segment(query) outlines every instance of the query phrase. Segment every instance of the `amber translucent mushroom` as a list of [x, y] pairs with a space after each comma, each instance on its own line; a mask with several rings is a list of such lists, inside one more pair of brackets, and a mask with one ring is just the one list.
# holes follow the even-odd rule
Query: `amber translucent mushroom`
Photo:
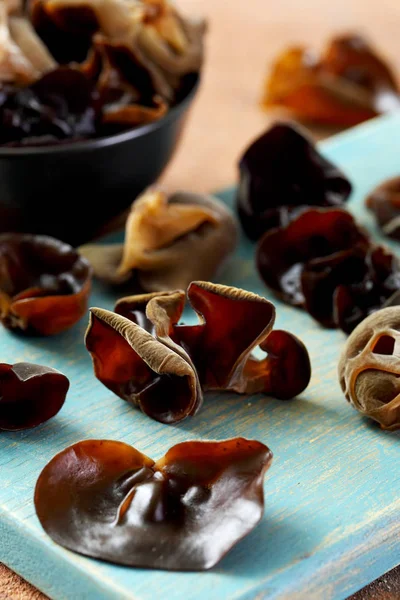
[[338, 327], [348, 333], [370, 313], [380, 308], [400, 287], [400, 264], [397, 258], [386, 249], [373, 245], [366, 234], [356, 223], [350, 213], [337, 209], [310, 209], [303, 212], [286, 226], [272, 230], [261, 239], [257, 251], [257, 264], [260, 275], [277, 296], [289, 304], [304, 308], [324, 327]]
[[366, 318], [351, 334], [341, 356], [338, 369], [340, 383], [347, 400], [362, 414], [373, 419], [379, 423], [383, 429], [395, 430], [400, 428], [400, 306], [394, 306], [380, 310]]
[[366, 199], [366, 207], [374, 214], [378, 224], [384, 234], [395, 239], [400, 240], [400, 177], [395, 177], [384, 181], [379, 185], [370, 193]]
[[237, 243], [238, 235], [236, 222], [230, 210], [215, 197], [185, 192], [179, 192], [169, 195], [156, 188], [149, 188], [133, 204], [125, 226], [125, 239], [123, 244], [103, 245], [86, 245], [79, 248], [80, 253], [89, 260], [97, 277], [111, 284], [120, 284], [135, 277], [142, 289], [147, 292], [186, 289], [190, 282], [197, 279], [209, 279], [213, 278], [229, 256], [233, 253]]
[[157, 463], [125, 443], [107, 440], [87, 440], [76, 443], [55, 456], [42, 471], [37, 482], [35, 492], [35, 508], [41, 524], [46, 532], [56, 543], [81, 554], [123, 565], [170, 570], [206, 570], [216, 565], [231, 548], [254, 528], [262, 518], [264, 505], [263, 488], [264, 475], [272, 461], [272, 452], [261, 442], [239, 438], [224, 441], [189, 441], [173, 446]]
[[[275, 307], [264, 298], [243, 290], [205, 282], [192, 282], [186, 296], [200, 320], [198, 325], [179, 325], [186, 297], [183, 292], [155, 293], [124, 298], [118, 302], [114, 312], [93, 307], [86, 337], [86, 346], [92, 356], [96, 377], [117, 395], [138, 407], [152, 418], [167, 423], [173, 423], [197, 412], [202, 405], [202, 390], [229, 390], [244, 394], [266, 393], [282, 399], [292, 398], [302, 392], [308, 385], [311, 375], [311, 368], [307, 350], [299, 339], [286, 331], [272, 331], [275, 318]], [[256, 359], [251, 353], [258, 346], [268, 354], [264, 359]]]
[[56, 415], [63, 405], [69, 388], [69, 381], [67, 377], [57, 370], [39, 365], [28, 363], [18, 363], [11, 365], [0, 362], [0, 430], [22, 430], [38, 426]]
[[344, 204], [351, 192], [351, 184], [340, 170], [321, 155], [303, 130], [297, 126], [285, 123], [277, 123], [258, 138], [248, 147], [239, 162], [240, 180], [237, 196], [238, 213], [245, 232], [250, 239], [257, 240], [271, 228], [284, 225], [307, 206], [338, 207]]
[[47, 335], [57, 334], [70, 328], [86, 313], [91, 284], [91, 268], [88, 262], [77, 253], [71, 246], [48, 236], [21, 234], [0, 234], [0, 320], [5, 327], [28, 333]]
[[333, 39], [327, 46], [320, 57], [303, 47], [291, 47], [279, 55], [266, 81], [264, 96], [262, 101], [264, 108], [284, 107], [299, 119], [340, 126], [351, 126], [383, 113], [394, 111], [400, 107], [399, 89], [395, 78], [389, 67], [363, 37], [355, 35], [344, 35]]

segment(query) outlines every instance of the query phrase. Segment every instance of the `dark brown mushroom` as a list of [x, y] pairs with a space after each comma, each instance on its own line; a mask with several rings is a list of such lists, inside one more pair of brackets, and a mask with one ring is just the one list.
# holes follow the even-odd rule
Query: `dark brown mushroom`
[[76, 443], [55, 456], [41, 472], [35, 488], [35, 509], [41, 524], [48, 535], [57, 543], [76, 552], [111, 562], [130, 566], [172, 570], [206, 570], [216, 565], [231, 548], [254, 528], [262, 518], [264, 505], [263, 488], [264, 475], [272, 461], [272, 452], [261, 442], [240, 438], [220, 442], [200, 441], [188, 441], [174, 446], [157, 463], [125, 443], [107, 440], [87, 440]]
[[[92, 357], [95, 375], [102, 383], [120, 397], [137, 407], [149, 416], [158, 421], [169, 424], [178, 422], [199, 410], [203, 399], [196, 372], [189, 357], [181, 347], [177, 353], [175, 346], [152, 336], [146, 329], [122, 316], [112, 312], [92, 307], [89, 326], [86, 335], [86, 346]], [[180, 305], [181, 299], [179, 292], [168, 295], [172, 303]]]
[[275, 294], [289, 304], [304, 308], [320, 323], [326, 327], [339, 327], [348, 334], [370, 313], [379, 309], [400, 287], [400, 264], [398, 259], [390, 252], [384, 248], [373, 245], [366, 234], [355, 222], [350, 214], [342, 210], [324, 209], [310, 209], [303, 212], [286, 227], [276, 228], [265, 235], [260, 241], [257, 252], [257, 265], [262, 278]]
[[69, 388], [69, 381], [67, 377], [57, 370], [39, 365], [23, 362], [12, 365], [0, 363], [0, 430], [6, 430], [10, 431], [27, 429], [38, 426], [56, 415], [63, 405]]
[[344, 35], [333, 39], [328, 45], [323, 54], [319, 57], [303, 47], [293, 47], [286, 50], [279, 56], [266, 82], [263, 106], [267, 109], [278, 106], [287, 108], [299, 119], [332, 125], [351, 126], [378, 115], [398, 109], [400, 105], [400, 97], [396, 79], [388, 66], [363, 37], [356, 35]]
[[135, 275], [141, 287], [147, 292], [180, 289], [186, 289], [190, 282], [196, 279], [211, 279], [236, 247], [237, 239], [237, 227], [233, 215], [223, 203], [213, 197], [181, 192], [168, 196], [159, 190], [151, 188], [133, 203], [126, 223], [124, 244], [112, 245], [90, 245], [82, 246], [79, 251], [90, 262], [97, 277], [113, 284], [119, 284], [130, 279]]
[[340, 359], [338, 370], [341, 387], [347, 399], [356, 410], [378, 422], [383, 429], [395, 430], [400, 428], [400, 306], [393, 306], [378, 311], [371, 315], [356, 327], [348, 339]]
[[21, 234], [0, 234], [0, 320], [5, 327], [28, 333], [47, 335], [57, 334], [71, 327], [86, 313], [91, 284], [91, 267], [71, 246], [48, 236]]
[[366, 200], [366, 206], [374, 214], [379, 226], [384, 234], [395, 239], [400, 240], [400, 177], [395, 177], [385, 181], [376, 187], [368, 196]]
[[351, 191], [351, 184], [337, 167], [321, 155], [302, 129], [297, 126], [284, 123], [277, 123], [258, 138], [247, 149], [239, 162], [240, 180], [237, 196], [238, 213], [246, 235], [255, 241], [272, 228], [285, 225], [300, 212], [309, 206], [340, 207], [347, 199]]
[[[95, 374], [100, 381], [119, 396], [137, 406], [152, 418], [167, 423], [173, 423], [197, 412], [202, 404], [202, 390], [231, 390], [243, 394], [266, 393], [282, 399], [292, 398], [302, 392], [308, 385], [311, 375], [311, 367], [307, 350], [300, 340], [288, 332], [272, 330], [275, 318], [275, 307], [264, 298], [243, 290], [205, 282], [192, 282], [188, 290], [188, 300], [201, 321], [196, 325], [179, 325], [184, 305], [184, 292], [155, 293], [124, 298], [117, 302], [115, 313], [97, 308], [91, 308], [92, 316], [86, 336], [86, 345], [93, 358]], [[268, 355], [259, 361], [251, 353], [258, 345]]]

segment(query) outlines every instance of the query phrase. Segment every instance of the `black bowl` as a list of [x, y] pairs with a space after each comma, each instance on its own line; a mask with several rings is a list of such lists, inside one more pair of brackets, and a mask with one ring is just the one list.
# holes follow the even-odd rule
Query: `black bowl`
[[0, 232], [13, 231], [48, 234], [74, 245], [80, 244], [90, 239], [115, 217], [124, 211], [145, 188], [155, 182], [171, 158], [180, 137], [190, 105], [198, 87], [199, 78], [195, 76], [189, 81], [182, 99], [159, 121], [111, 136], [65, 144], [36, 147], [0, 148]]

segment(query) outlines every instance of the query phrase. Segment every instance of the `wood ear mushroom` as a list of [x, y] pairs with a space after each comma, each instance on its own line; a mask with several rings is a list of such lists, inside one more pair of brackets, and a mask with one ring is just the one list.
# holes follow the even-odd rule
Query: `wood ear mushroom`
[[[202, 392], [208, 390], [229, 390], [244, 394], [264, 393], [283, 399], [291, 398], [302, 392], [308, 385], [311, 375], [311, 368], [307, 350], [300, 340], [288, 332], [273, 330], [275, 311], [274, 305], [261, 297], [243, 290], [205, 282], [191, 282], [186, 295], [200, 322], [195, 325], [179, 325], [185, 301], [185, 294], [179, 291], [135, 296], [124, 298], [118, 302], [114, 312], [92, 307], [85, 345], [92, 356], [96, 377], [120, 397], [137, 406], [150, 417], [165, 423], [173, 423], [197, 412], [202, 405]], [[258, 346], [268, 355], [262, 359], [256, 359], [251, 352]]]
[[315, 319], [325, 327], [338, 327], [348, 334], [370, 313], [379, 309], [400, 287], [400, 263], [397, 257], [384, 247], [374, 245], [364, 230], [358, 226], [351, 214], [339, 209], [320, 208], [304, 210], [285, 227], [278, 227], [266, 233], [260, 241], [257, 250], [257, 264], [260, 275], [268, 286], [287, 303], [303, 308]]
[[157, 189], [149, 189], [133, 203], [126, 223], [124, 244], [104, 245], [85, 245], [78, 250], [91, 264], [97, 277], [111, 284], [119, 284], [127, 281], [135, 276], [145, 292], [154, 292], [178, 289], [186, 289], [190, 282], [197, 279], [212, 279], [225, 260], [235, 249], [237, 241], [237, 227], [233, 216], [227, 207], [216, 198], [183, 192], [168, 196]]
[[0, 234], [0, 320], [5, 327], [23, 332], [44, 335], [51, 335], [59, 333], [73, 326], [86, 312], [91, 285], [91, 268], [88, 262], [77, 253], [71, 246], [48, 236], [21, 234]]
[[342, 172], [333, 164], [320, 154], [312, 142], [299, 127], [284, 123], [277, 123], [251, 144], [241, 158], [239, 163], [240, 179], [237, 196], [237, 204], [239, 217], [246, 235], [255, 241], [272, 228], [285, 225], [300, 212], [309, 206], [326, 207], [339, 207], [344, 204], [351, 192], [351, 184]]
[[69, 381], [67, 377], [57, 370], [39, 365], [28, 363], [17, 363], [12, 365], [0, 363], [0, 430], [6, 430], [11, 431], [27, 429], [38, 426], [58, 413], [62, 406], [69, 388]]
[[78, 553], [123, 565], [172, 570], [204, 570], [212, 568], [236, 543], [250, 532], [262, 518], [264, 505], [263, 488], [264, 475], [272, 462], [272, 452], [259, 441], [236, 438], [219, 442], [205, 441], [190, 441], [174, 445], [161, 459], [156, 462], [125, 443], [108, 440], [87, 440], [76, 443], [55, 456], [42, 471], [36, 484], [35, 495], [36, 512], [43, 528], [55, 542]]
[[395, 77], [390, 68], [362, 36], [354, 35], [344, 35], [332, 39], [321, 56], [317, 56], [307, 48], [296, 46], [287, 49], [279, 56], [266, 82], [263, 106], [267, 109], [277, 106], [287, 108], [299, 119], [332, 125], [351, 126], [381, 114], [392, 112], [400, 107], [399, 89]]
[[400, 306], [393, 306], [381, 310], [371, 315], [359, 324], [349, 337], [340, 359], [338, 370], [340, 384], [347, 399], [360, 413], [375, 420], [381, 425], [382, 429], [395, 430], [400, 428]]

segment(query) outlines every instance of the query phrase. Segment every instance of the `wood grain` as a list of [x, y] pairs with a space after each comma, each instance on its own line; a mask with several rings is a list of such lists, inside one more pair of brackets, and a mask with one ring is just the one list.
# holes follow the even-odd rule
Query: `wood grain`
[[[208, 55], [201, 88], [179, 150], [162, 180], [169, 189], [184, 188], [203, 191], [225, 187], [235, 180], [237, 158], [250, 139], [264, 128], [273, 117], [262, 112], [258, 106], [264, 76], [272, 59], [279, 49], [294, 41], [320, 44], [334, 32], [355, 30], [368, 34], [377, 45], [400, 71], [400, 6], [398, 0], [381, 0], [375, 3], [362, 0], [303, 0], [282, 0], [275, 2], [263, 0], [180, 0], [183, 7], [209, 15]], [[46, 598], [2, 565], [0, 571], [0, 598], [16, 600], [42, 600]], [[368, 591], [357, 595], [357, 600], [375, 598], [386, 600], [398, 598], [400, 594], [399, 574], [386, 577]]]

